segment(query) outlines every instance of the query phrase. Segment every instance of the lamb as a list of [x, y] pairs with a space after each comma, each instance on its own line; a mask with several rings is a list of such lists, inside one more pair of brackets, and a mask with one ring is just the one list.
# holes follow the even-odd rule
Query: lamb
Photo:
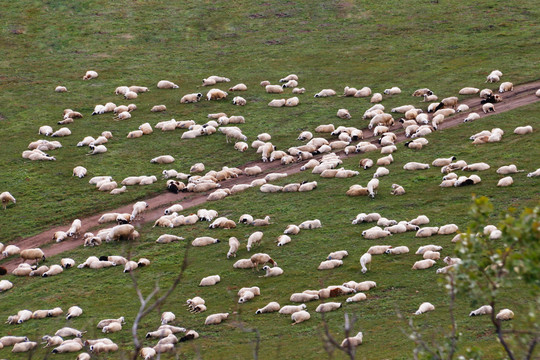
[[363, 254], [360, 259], [360, 263], [362, 268], [362, 273], [366, 273], [368, 270], [366, 266], [367, 265], [371, 263], [372, 259], [372, 255], [368, 252], [368, 253]]
[[237, 96], [233, 98], [232, 102], [234, 105], [241, 106], [245, 106], [247, 102], [243, 97]]
[[179, 88], [179, 86], [170, 81], [166, 80], [162, 80], [157, 83], [157, 88], [164, 89], [175, 89]]
[[293, 325], [309, 320], [311, 316], [310, 315], [307, 311], [303, 310], [300, 311], [296, 312], [291, 315], [291, 319], [293, 322], [292, 326]]
[[229, 313], [216, 313], [218, 314], [213, 314], [208, 316], [205, 321], [205, 325], [214, 325], [219, 324], [223, 321], [227, 319], [229, 315]]
[[337, 112], [337, 117], [338, 117], [342, 119], [351, 119], [351, 116], [348, 110], [346, 109], [339, 109]]
[[219, 275], [213, 275], [204, 278], [200, 281], [199, 286], [212, 286], [216, 284], [221, 280]]
[[98, 73], [97, 72], [92, 70], [88, 70], [83, 77], [83, 80], [89, 80], [94, 79], [98, 77]]
[[497, 184], [498, 187], [504, 187], [509, 186], [513, 184], [513, 179], [511, 176], [507, 176], [499, 180], [499, 181]]
[[192, 245], [193, 246], [197, 247], [206, 246], [212, 244], [218, 243], [221, 241], [218, 239], [209, 237], [205, 236], [207, 237], [199, 237], [193, 240]]
[[297, 226], [293, 224], [289, 225], [288, 225], [284, 232], [284, 234], [290, 234], [295, 235], [299, 233], [300, 232], [300, 228]]
[[469, 316], [476, 316], [492, 314], [493, 309], [492, 308], [490, 305], [484, 305], [479, 308], [470, 312]]
[[45, 261], [46, 259], [44, 252], [40, 249], [39, 248], [35, 248], [33, 249], [27, 249], [23, 250], [20, 252], [20, 256], [23, 260], [24, 263], [27, 260], [35, 260], [37, 265], [41, 259], [42, 260]]
[[509, 309], [503, 309], [499, 311], [500, 312], [496, 315], [496, 319], [502, 321], [512, 320], [514, 316], [514, 312]]
[[139, 215], [149, 207], [149, 206], [146, 202], [142, 201], [140, 201], [136, 203], [133, 205], [132, 215], [131, 213], [130, 220], [132, 221]]
[[332, 89], [324, 89], [314, 95], [315, 98], [324, 97], [335, 96], [336, 94], [336, 92]]
[[[1, 293], [10, 289], [14, 286], [13, 285], [10, 281], [6, 280], [0, 280], [0, 293]], [[1, 338], [0, 341], [1, 343]]]
[[374, 198], [377, 192], [379, 184], [379, 180], [376, 178], [374, 178], [370, 180], [367, 185], [367, 189], [369, 194], [369, 197]]
[[322, 261], [319, 265], [317, 269], [320, 270], [326, 270], [333, 269], [342, 265], [343, 265], [343, 261], [338, 259], [332, 259], [330, 260]]
[[102, 330], [103, 333], [112, 333], [117, 332], [122, 330], [122, 324], [119, 322], [113, 322], [103, 327]]
[[414, 270], [419, 270], [426, 269], [432, 267], [435, 263], [435, 261], [430, 259], [424, 259], [426, 260], [422, 260], [415, 262], [412, 268]]
[[305, 221], [298, 225], [299, 229], [314, 229], [322, 227], [321, 222], [319, 219], [314, 219], [316, 220], [311, 220]]
[[415, 313], [415, 315], [419, 315], [430, 311], [434, 311], [435, 309], [435, 308], [432, 304], [428, 302], [425, 302], [421, 304], [419, 308]]
[[404, 170], [422, 170], [429, 169], [429, 164], [427, 164], [416, 162], [407, 162], [403, 167]]
[[534, 132], [532, 126], [528, 125], [526, 126], [516, 127], [514, 130], [514, 134], [523, 135]]

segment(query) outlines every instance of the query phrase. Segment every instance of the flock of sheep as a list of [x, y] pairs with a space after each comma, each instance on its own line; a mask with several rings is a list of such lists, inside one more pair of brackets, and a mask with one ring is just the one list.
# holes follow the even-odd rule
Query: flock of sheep
[[[449, 115], [470, 110], [466, 104], [459, 104], [456, 96], [440, 99], [427, 88], [416, 90], [412, 95], [423, 97], [429, 104], [426, 112], [412, 105], [405, 105], [394, 108], [388, 114], [381, 103], [385, 97], [399, 95], [402, 91], [396, 86], [374, 94], [368, 86], [360, 89], [345, 87], [343, 96], [369, 98], [373, 106], [365, 111], [362, 118], [370, 121], [366, 128], [380, 137], [377, 145], [364, 139], [365, 129], [324, 124], [314, 129], [314, 133], [332, 135], [336, 140], [317, 137], [310, 131], [304, 131], [297, 137], [304, 145], [278, 150], [267, 133], [262, 133], [249, 145], [240, 127], [229, 126], [247, 122], [243, 116], [220, 113], [208, 115], [209, 121], [203, 124], [175, 119], [158, 123], [153, 127], [147, 122], [127, 134], [128, 140], [152, 134], [155, 128], [165, 132], [185, 129], [181, 138], [191, 139], [220, 132], [226, 136], [226, 141], [235, 140], [234, 149], [243, 152], [251, 148], [260, 154], [263, 162], [279, 161], [283, 165], [304, 161], [301, 171], [309, 170], [323, 178], [347, 178], [359, 175], [356, 169], [338, 168], [343, 162], [337, 152], [342, 151], [346, 154], [379, 152], [384, 156], [374, 159], [363, 157], [358, 166], [365, 170], [378, 166], [366, 186], [358, 184], [349, 187], [347, 195], [376, 197], [380, 183], [390, 172], [386, 167], [394, 162], [397, 134], [390, 129], [397, 124], [411, 140], [405, 143], [408, 148], [418, 150], [428, 146], [429, 142], [425, 137], [438, 129]], [[271, 183], [288, 177], [287, 173], [264, 173], [257, 165], [242, 169], [225, 167], [205, 172], [204, 164], [198, 163], [191, 166], [189, 174], [170, 169], [161, 172], [168, 191], [210, 192], [207, 200], [219, 200], [256, 186], [264, 193], [313, 191], [317, 188], [317, 181], [277, 185]], [[290, 315], [293, 325], [309, 320], [306, 302], [349, 295], [345, 303], [367, 300], [365, 292], [378, 285], [372, 281], [351, 281], [317, 290], [308, 289], [290, 295], [289, 301], [300, 305], [281, 305], [275, 300], [254, 312], [260, 314], [276, 312]], [[100, 224], [112, 222], [117, 225], [91, 233], [81, 234], [82, 222], [77, 218], [68, 229], [54, 233], [53, 240], [59, 242], [71, 237], [83, 239], [85, 246], [98, 246], [111, 241], [134, 241], [141, 236], [132, 224], [149, 208], [145, 201], [134, 203], [132, 213], [105, 213], [99, 220]], [[356, 224], [376, 222], [376, 226], [363, 230], [362, 237], [370, 240], [381, 239], [393, 234], [415, 231], [417, 237], [457, 234], [452, 241], [460, 241], [459, 228], [454, 224], [427, 226], [431, 221], [423, 214], [412, 220], [399, 221], [383, 217], [377, 213], [360, 213], [351, 223]], [[272, 224], [269, 216], [258, 219], [249, 214], [242, 214], [238, 221], [219, 216], [216, 210], [200, 209], [195, 214], [180, 214], [184, 209], [180, 203], [166, 209], [161, 217], [155, 220], [154, 227], [173, 228], [205, 221], [210, 222], [209, 229], [231, 229], [240, 225], [262, 227]], [[480, 172], [491, 169], [487, 163], [470, 163], [450, 157], [434, 159], [431, 164], [415, 162], [405, 163], [403, 170], [418, 171], [440, 166], [443, 176], [440, 187], [453, 187], [477, 184], [482, 180], [478, 175], [458, 176], [456, 170]], [[46, 256], [41, 249], [21, 249], [12, 244], [5, 246], [0, 243], [0, 251], [4, 257], [19, 255], [24, 262], [11, 272], [14, 276], [58, 276], [76, 265], [74, 259], [64, 258], [58, 264], [37, 266]], [[155, 346], [142, 348], [141, 357], [152, 360], [158, 353], [174, 351], [176, 343], [200, 337], [196, 331], [170, 325], [177, 317], [171, 312], [164, 312], [158, 329], [148, 333], [146, 337], [160, 339]], [[41, 339], [57, 353], [82, 351], [85, 345], [93, 353], [118, 351], [118, 346], [108, 338], [82, 341], [84, 332], [64, 327], [52, 336], [46, 335]], [[127, 177], [118, 183], [110, 176], [95, 176], [88, 182], [99, 190], [117, 194], [126, 191], [128, 186], [148, 185], [158, 181], [156, 174]], [[248, 258], [238, 260], [231, 266], [238, 269], [258, 269], [261, 265], [266, 277], [280, 276], [287, 272], [268, 253], [255, 253]], [[90, 257], [77, 268], [99, 269], [121, 265], [126, 273], [150, 264], [150, 260], [143, 258], [133, 261], [120, 256]], [[361, 273], [370, 272], [373, 256], [385, 254], [397, 255], [409, 253], [408, 246], [373, 245], [360, 257]], [[46, 152], [61, 148], [61, 142], [41, 139], [30, 143], [22, 155], [28, 160], [56, 160]], [[322, 228], [321, 220], [315, 219], [289, 225], [275, 241], [278, 247], [288, 245], [300, 231]], [[415, 254], [423, 257], [412, 265], [413, 270], [429, 269], [441, 258], [441, 246], [433, 244], [420, 247]], [[305, 94], [305, 88], [299, 88], [299, 77], [292, 74], [279, 80], [282, 85], [274, 85], [267, 81], [260, 82], [268, 94], [281, 94], [290, 87], [295, 95]], [[92, 115], [114, 113], [117, 120], [129, 120], [137, 109], [135, 104], [119, 105], [110, 102], [103, 105], [96, 105]], [[62, 308], [49, 310], [22, 310], [8, 318], [8, 323], [16, 325], [29, 320], [62, 315]], [[91, 156], [108, 152], [105, 144], [114, 137], [110, 131], [103, 131], [98, 137], [86, 136], [77, 146], [89, 146]], [[503, 99], [491, 90], [467, 87], [460, 90], [459, 95], [481, 94], [484, 112], [495, 111], [494, 105]], [[13, 346], [13, 352], [30, 351], [38, 345], [25, 337], [5, 336], [0, 339], [0, 347]], [[318, 270], [327, 270], [342, 266], [348, 253], [345, 249], [331, 252], [318, 266]], [[227, 98], [228, 92], [212, 88], [205, 96], [201, 93], [185, 94], [180, 103], [196, 103], [204, 97], [209, 101]], [[498, 128], [472, 135], [473, 145], [500, 141], [505, 132]], [[132, 101], [149, 89], [141, 86], [119, 86], [114, 93]], [[122, 331], [123, 318], [102, 320], [97, 326], [105, 333]], [[238, 303], [242, 305], [262, 293], [257, 285], [238, 290]], [[39, 135], [55, 137], [71, 136], [71, 129], [64, 127], [56, 131], [47, 124], [38, 130]], [[255, 231], [248, 238], [245, 249], [249, 252], [262, 245], [264, 231]], [[189, 311], [198, 313], [209, 310], [200, 296], [187, 300]], [[273, 99], [268, 107], [297, 106], [301, 100], [297, 96], [286, 99]], [[343, 302], [327, 302], [319, 304], [314, 311], [319, 313], [343, 309]], [[235, 257], [242, 244], [236, 237], [229, 237], [226, 258]], [[193, 247], [217, 244], [221, 240], [210, 236], [200, 236], [191, 241]], [[84, 115], [71, 109], [65, 109], [60, 125], [70, 124]], [[206, 318], [205, 325], [216, 325], [228, 319], [230, 313], [213, 313]], [[460, 263], [460, 259], [447, 256], [443, 259], [445, 266], [437, 269], [437, 273], [445, 273]], [[156, 243], [163, 244], [186, 240], [182, 237], [164, 233], [157, 238]], [[216, 274], [202, 278], [198, 286], [213, 286], [221, 281], [221, 276]], [[356, 336], [344, 339], [341, 346], [359, 346], [364, 338], [360, 331]], [[203, 80], [203, 87], [231, 81], [222, 76], [212, 76]], [[496, 174], [509, 175], [524, 171], [511, 164], [499, 168]], [[222, 188], [222, 181], [243, 176], [249, 179], [230, 188]], [[149, 160], [158, 164], [170, 164], [176, 162], [173, 156], [165, 154]], [[4, 209], [17, 200], [8, 192], [2, 192], [0, 198]], [[484, 228], [484, 235], [496, 240], [502, 233], [493, 226]], [[493, 310], [488, 304], [471, 312], [469, 316], [490, 314]], [[178, 89], [178, 85], [163, 79], [156, 84], [159, 89]], [[511, 320], [514, 312], [504, 308], [495, 316], [501, 320]], [[83, 310], [75, 306], [68, 310], [67, 320], [83, 315]], [[407, 192], [400, 184], [391, 184], [391, 195], [403, 195]], [[83, 179], [89, 172], [83, 166], [75, 166], [73, 175]], [[336, 96], [336, 90], [324, 89], [315, 94], [315, 98]], [[514, 134], [525, 135], [534, 131], [531, 125], [515, 128]], [[423, 302], [415, 315], [435, 310], [431, 303]], [[487, 77], [488, 82], [499, 82], [503, 74], [496, 70]], [[353, 118], [347, 109], [339, 109], [336, 117], [347, 120]], [[513, 91], [513, 83], [505, 82], [499, 86], [499, 93]], [[0, 293], [14, 286], [9, 280], [0, 280]], [[511, 186], [514, 180], [507, 175], [499, 181], [498, 186]], [[247, 91], [247, 86], [241, 83], [229, 88], [229, 92]], [[232, 101], [234, 105], [245, 106], [249, 102], [237, 95]], [[90, 80], [99, 77], [96, 71], [88, 71], [82, 80]], [[464, 122], [475, 121], [480, 115], [470, 112]], [[155, 105], [151, 112], [166, 111], [166, 105]], [[90, 359], [90, 354], [82, 353], [76, 359]], [[529, 177], [540, 176], [540, 169], [529, 173]], [[54, 91], [67, 92], [66, 87], [58, 86]], [[179, 340], [175, 333], [186, 333]], [[0, 276], [8, 271], [0, 267]], [[396, 120], [393, 113], [402, 114]], [[33, 266], [25, 262], [36, 261]]]

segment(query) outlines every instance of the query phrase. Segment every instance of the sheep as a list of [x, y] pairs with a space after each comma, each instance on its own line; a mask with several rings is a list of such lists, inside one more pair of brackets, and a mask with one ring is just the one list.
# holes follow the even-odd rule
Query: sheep
[[337, 112], [337, 117], [338, 117], [342, 119], [351, 119], [351, 116], [348, 110], [346, 109], [339, 109]]
[[205, 325], [214, 325], [219, 324], [223, 321], [227, 319], [229, 315], [229, 313], [216, 313], [218, 314], [213, 314], [208, 316], [205, 321]]
[[453, 224], [448, 224], [440, 227], [438, 231], [438, 234], [447, 235], [452, 234], [458, 231], [459, 229], [457, 225]]
[[298, 82], [295, 80], [291, 80], [282, 85], [283, 88], [296, 88], [298, 86]]
[[367, 185], [367, 189], [369, 194], [369, 197], [374, 198], [377, 193], [378, 188], [379, 184], [379, 180], [376, 178], [374, 178], [370, 180]]
[[500, 84], [498, 92], [500, 93], [506, 92], [513, 91], [514, 87], [512, 83], [510, 82], [504, 82]]
[[80, 351], [83, 347], [82, 341], [80, 339], [76, 339], [74, 340], [64, 341], [61, 345], [52, 350], [52, 353], [64, 353], [75, 352]]
[[401, 93], [401, 89], [398, 87], [391, 87], [393, 88], [383, 90], [385, 91], [382, 92], [387, 95], [396, 95]]
[[17, 276], [29, 276], [32, 271], [31, 265], [23, 263], [22, 264], [18, 264], [20, 265], [12, 271], [12, 275]]
[[368, 124], [368, 129], [372, 129], [378, 125], [382, 125], [390, 127], [390, 126], [394, 125], [395, 122], [391, 114], [386, 113], [382, 113], [382, 114], [375, 115], [370, 121], [369, 126]]
[[500, 77], [492, 72], [487, 77], [487, 78], [486, 82], [490, 82], [491, 83], [500, 81]]
[[287, 235], [280, 235], [277, 240], [277, 246], [283, 246], [291, 242], [291, 238]]
[[2, 254], [5, 258], [6, 257], [18, 254], [20, 254], [21, 251], [20, 248], [14, 245], [8, 245], [3, 249]]
[[180, 103], [184, 104], [187, 103], [194, 103], [199, 102], [203, 95], [202, 93], [190, 93], [192, 94], [187, 94], [182, 97], [180, 101]]
[[476, 112], [471, 112], [464, 120], [464, 122], [471, 122], [480, 118], [480, 114], [479, 116]]
[[424, 259], [426, 260], [422, 260], [415, 262], [412, 268], [414, 270], [419, 270], [426, 269], [432, 267], [435, 263], [435, 261], [431, 259]]
[[59, 265], [52, 265], [47, 272], [44, 273], [40, 276], [45, 277], [54, 276], [59, 274], [63, 272], [63, 268]]
[[513, 184], [513, 179], [510, 175], [499, 180], [497, 184], [498, 187], [504, 187], [509, 186]]
[[492, 306], [488, 305], [484, 305], [479, 308], [470, 312], [469, 316], [476, 316], [492, 314], [493, 309]]
[[348, 256], [348, 252], [345, 250], [341, 250], [339, 251], [333, 252], [328, 255], [327, 258], [329, 260], [335, 259], [340, 260], [344, 259], [343, 258]]
[[362, 268], [362, 273], [366, 273], [368, 270], [366, 266], [367, 265], [371, 263], [372, 259], [372, 255], [368, 252], [368, 253], [363, 254], [360, 259], [360, 263]]
[[370, 100], [370, 103], [378, 103], [382, 101], [383, 100], [382, 95], [383, 94], [378, 93], [374, 93]]
[[404, 170], [422, 170], [429, 169], [429, 164], [420, 163], [416, 162], [407, 162], [403, 167]]
[[157, 83], [157, 88], [162, 89], [175, 89], [179, 88], [179, 86], [170, 81], [166, 80], [162, 80]]
[[425, 302], [421, 304], [419, 308], [415, 313], [415, 315], [419, 315], [430, 311], [434, 311], [435, 309], [435, 308], [432, 304], [428, 302]]
[[83, 311], [80, 307], [76, 306], [73, 306], [69, 308], [67, 313], [66, 320], [69, 320], [75, 317], [78, 317], [82, 315]]
[[105, 353], [118, 351], [118, 345], [113, 343], [114, 344], [102, 343], [104, 342], [99, 342], [89, 347], [89, 348], [91, 352], [97, 354], [105, 352]]
[[367, 253], [373, 255], [378, 255], [383, 254], [389, 249], [393, 247], [389, 245], [375, 245], [377, 246], [372, 246], [368, 249]]
[[199, 237], [193, 240], [192, 242], [192, 246], [198, 247], [205, 246], [212, 244], [218, 243], [221, 241], [220, 240], [215, 238], [204, 236], [206, 237]]
[[316, 181], [311, 181], [313, 182], [308, 182], [301, 184], [301, 185], [298, 190], [300, 192], [305, 192], [314, 190], [317, 186], [318, 185]]
[[314, 229], [322, 227], [321, 222], [319, 219], [314, 219], [316, 220], [309, 220], [305, 221], [298, 225], [299, 229]]
[[392, 189], [391, 194], [396, 196], [403, 195], [406, 193], [404, 188], [401, 186], [397, 184], [392, 184]]
[[340, 266], [343, 265], [343, 261], [341, 260], [336, 259], [332, 259], [330, 260], [322, 261], [319, 265], [317, 269], [320, 270], [327, 270], [335, 268]]
[[176, 160], [170, 155], [163, 155], [154, 158], [150, 160], [151, 163], [166, 164], [168, 164], [173, 162]]
[[297, 226], [293, 224], [290, 225], [289, 224], [285, 230], [284, 229], [284, 234], [290, 234], [295, 235], [299, 233], [300, 232], [300, 228]]
[[490, 166], [487, 164], [482, 162], [480, 163], [476, 163], [467, 165], [462, 168], [463, 171], [484, 171], [490, 169]]
[[303, 310], [296, 312], [291, 315], [291, 320], [293, 321], [292, 325], [295, 325], [305, 321], [309, 320], [311, 316], [310, 315], [307, 311]]
[[235, 97], [234, 97], [232, 101], [233, 105], [241, 106], [245, 106], [247, 102], [243, 97], [237, 96]]
[[528, 173], [527, 176], [528, 177], [536, 177], [540, 176], [540, 168], [538, 169], [533, 172]]
[[20, 252], [20, 256], [23, 260], [24, 263], [27, 260], [35, 260], [37, 265], [41, 259], [42, 260], [45, 261], [46, 259], [44, 252], [40, 249], [39, 248], [35, 248], [33, 249], [27, 249], [23, 250]]
[[440, 253], [435, 251], [427, 250], [428, 251], [424, 252], [423, 257], [424, 259], [439, 260], [440, 258]]
[[279, 303], [275, 302], [271, 302], [264, 306], [264, 307], [257, 310], [256, 310], [255, 314], [260, 314], [276, 312], [280, 310], [280, 306]]
[[482, 111], [485, 113], [491, 112], [495, 112], [495, 108], [493, 104], [491, 103], [486, 103], [482, 105]]
[[64, 327], [55, 332], [54, 336], [59, 336], [63, 338], [70, 337], [74, 337], [81, 338], [85, 332], [82, 332], [76, 329], [68, 327]]
[[102, 330], [103, 333], [112, 333], [117, 332], [122, 330], [122, 324], [119, 322], [113, 322], [103, 327]]
[[272, 268], [267, 265], [263, 267], [262, 270], [266, 271], [266, 275], [260, 277], [273, 277], [278, 276], [283, 274], [283, 270], [279, 267], [276, 266], [272, 267]]
[[441, 246], [433, 245], [429, 244], [431, 245], [427, 245], [419, 247], [415, 254], [418, 255], [422, 255], [427, 251], [438, 251], [442, 250], [442, 248]]
[[367, 97], [371, 95], [372, 93], [371, 89], [368, 87], [364, 87], [357, 91], [356, 92], [353, 96], [357, 98], [363, 97]]
[[314, 95], [315, 98], [324, 97], [328, 97], [337, 95], [336, 94], [336, 92], [332, 89], [324, 89]]
[[103, 145], [89, 145], [89, 147], [91, 151], [89, 154], [89, 155], [93, 155], [100, 154], [107, 152], [107, 148]]
[[293, 94], [304, 94], [306, 90], [305, 88], [301, 88], [295, 87], [292, 91]]
[[14, 344], [12, 351], [12, 353], [16, 353], [27, 352], [32, 350], [36, 348], [38, 344], [36, 343], [38, 342], [25, 341], [27, 342], [22, 342]]
[[389, 170], [387, 168], [383, 167], [378, 167], [376, 171], [373, 176], [373, 178], [379, 178], [385, 176], [389, 174]]
[[329, 311], [334, 311], [342, 307], [342, 304], [337, 302], [326, 302], [328, 303], [323, 303], [318, 306], [315, 311], [320, 313], [331, 312]]
[[509, 309], [503, 309], [499, 311], [495, 318], [498, 320], [503, 321], [512, 320], [514, 316], [514, 312]]
[[286, 99], [285, 106], [288, 107], [293, 107], [298, 106], [299, 102], [299, 98], [297, 97], [294, 97]]
[[361, 213], [356, 216], [356, 217], [352, 222], [353, 225], [362, 223], [363, 222], [373, 222], [378, 221], [381, 217], [381, 215], [377, 213], [372, 213], [368, 214], [364, 213]]
[[532, 126], [528, 125], [526, 126], [516, 127], [514, 130], [514, 134], [523, 135], [534, 132]]
[[69, 258], [62, 258], [61, 260], [61, 264], [62, 268], [66, 269], [71, 268], [75, 266], [75, 261], [73, 259]]
[[200, 281], [199, 286], [212, 286], [220, 282], [220, 276], [218, 275], [213, 275], [204, 278]]
[[267, 263], [269, 263], [273, 265], [273, 266], [277, 266], [277, 262], [274, 261], [268, 254], [262, 253], [257, 253], [253, 255], [252, 255], [250, 259], [253, 265], [253, 267], [256, 267], [258, 271], [258, 265], [263, 265]]
[[172, 243], [170, 242], [184, 240], [184, 238], [182, 237], [168, 234], [164, 234], [160, 236], [159, 236], [155, 243], [163, 244]]
[[98, 77], [98, 73], [97, 72], [92, 70], [88, 70], [83, 77], [83, 80], [89, 80], [94, 79]]
[[228, 89], [230, 90], [227, 91], [247, 91], [247, 86], [245, 84], [241, 83], [240, 83]]

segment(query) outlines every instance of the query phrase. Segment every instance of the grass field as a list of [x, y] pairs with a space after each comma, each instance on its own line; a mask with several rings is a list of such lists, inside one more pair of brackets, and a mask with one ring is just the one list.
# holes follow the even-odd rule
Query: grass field
[[[408, 103], [426, 106], [409, 95], [418, 87], [428, 87], [441, 97], [453, 95], [463, 86], [486, 87], [485, 76], [496, 67], [505, 73], [503, 80], [520, 83], [538, 79], [537, 19], [540, 11], [533, 1], [455, 3], [450, 1], [410, 3], [345, 2], [224, 2], [106, 1], [46, 2], [19, 1], [8, 4], [2, 13], [0, 75], [0, 191], [10, 191], [18, 201], [0, 215], [0, 241], [6, 244], [58, 225], [164, 191], [163, 181], [113, 197], [70, 175], [74, 166], [83, 164], [92, 176], [110, 174], [118, 181], [130, 175], [157, 175], [169, 167], [186, 172], [193, 163], [203, 161], [209, 169], [240, 165], [260, 158], [252, 150], [241, 155], [218, 134], [193, 140], [180, 140], [181, 130], [128, 140], [126, 134], [145, 122], [192, 119], [203, 124], [209, 112], [245, 115], [247, 124], [241, 126], [251, 142], [259, 132], [269, 132], [280, 150], [300, 143], [295, 140], [300, 130], [311, 130], [323, 123], [366, 127], [360, 116], [369, 106], [367, 99], [339, 98], [313, 99], [319, 89], [369, 86], [376, 92], [399, 85], [404, 93], [382, 101], [387, 108]], [[521, 208], [538, 204], [538, 181], [517, 173], [513, 187], [498, 190], [495, 169], [513, 162], [528, 172], [537, 168], [539, 133], [520, 137], [511, 134], [517, 125], [538, 124], [539, 103], [440, 132], [429, 137], [430, 145], [418, 152], [399, 147], [389, 178], [382, 178], [378, 198], [346, 198], [345, 192], [351, 184], [366, 184], [373, 171], [364, 171], [352, 179], [325, 179], [303, 172], [278, 183], [282, 184], [303, 180], [317, 180], [320, 186], [312, 193], [264, 194], [255, 189], [206, 206], [236, 221], [241, 214], [271, 215], [273, 224], [264, 229], [263, 245], [257, 251], [269, 253], [286, 272], [281, 278], [261, 279], [251, 270], [236, 270], [226, 258], [228, 236], [237, 236], [243, 244], [255, 228], [240, 226], [233, 230], [208, 230], [203, 223], [171, 231], [188, 239], [208, 235], [222, 239], [222, 244], [189, 250], [190, 263], [182, 282], [162, 309], [176, 312], [178, 325], [198, 330], [202, 339], [179, 347], [179, 358], [227, 359], [251, 357], [254, 334], [241, 332], [231, 321], [211, 328], [202, 325], [208, 313], [238, 311], [245, 326], [257, 328], [261, 335], [260, 358], [319, 358], [325, 356], [321, 340], [321, 322], [314, 303], [307, 304], [313, 319], [291, 328], [289, 317], [273, 314], [254, 316], [254, 310], [273, 300], [285, 305], [291, 293], [354, 280], [375, 280], [379, 286], [368, 293], [368, 300], [326, 315], [332, 332], [340, 341], [344, 311], [358, 315], [357, 329], [364, 331], [364, 341], [357, 358], [410, 359], [413, 345], [401, 331], [407, 325], [396, 318], [396, 310], [411, 315], [422, 301], [431, 301], [439, 310], [417, 319], [429, 333], [439, 337], [447, 322], [447, 301], [434, 270], [412, 272], [415, 248], [428, 242], [444, 245], [443, 255], [451, 255], [450, 235], [418, 241], [412, 233], [395, 235], [387, 241], [366, 241], [359, 234], [370, 225], [354, 226], [349, 223], [358, 212], [376, 211], [395, 220], [410, 219], [424, 212], [437, 225], [456, 222], [463, 230], [467, 224], [471, 193], [489, 196], [498, 212], [510, 207]], [[66, 325], [88, 330], [87, 337], [100, 337], [94, 325], [102, 318], [125, 316], [129, 323], [122, 332], [110, 336], [126, 353], [131, 341], [128, 330], [139, 306], [129, 277], [117, 268], [96, 271], [73, 269], [55, 278], [41, 279], [7, 277], [16, 287], [0, 297], [0, 318], [23, 309], [81, 306], [86, 314], [70, 322], [60, 319], [33, 320], [18, 326], [0, 325], [0, 334], [23, 334], [35, 339]], [[131, 254], [151, 258], [152, 266], [136, 271], [143, 290], [147, 294], [157, 281], [164, 290], [178, 271], [186, 244], [155, 245], [154, 240], [166, 230], [141, 227], [141, 241], [131, 247], [124, 243], [107, 244], [98, 249], [80, 249], [68, 254], [79, 263], [92, 254]], [[439, 169], [406, 173], [401, 166], [408, 161], [432, 162], [433, 158], [453, 155], [468, 162], [488, 161], [492, 169], [481, 173], [482, 183], [473, 187], [441, 189]], [[58, 161], [39, 163], [21, 159], [21, 152], [35, 139], [40, 125], [57, 127], [64, 107], [80, 111], [85, 117], [68, 126], [74, 134], [60, 140], [64, 148], [50, 152]], [[469, 319], [470, 300], [462, 293], [458, 299], [458, 325], [465, 335], [460, 342], [461, 354], [469, 345], [481, 348], [486, 358], [502, 358], [487, 319]], [[232, 82], [216, 86], [223, 89], [243, 81], [248, 87], [246, 108], [235, 107], [228, 101], [182, 105], [178, 100], [186, 93], [208, 91], [200, 85], [201, 79], [214, 74], [230, 77]], [[297, 108], [271, 109], [265, 105], [276, 96], [264, 93], [258, 82], [268, 79], [273, 83], [290, 73], [296, 73], [307, 90]], [[94, 105], [112, 101], [119, 105], [129, 103], [113, 94], [117, 85], [146, 85], [152, 90], [133, 101], [138, 107], [130, 121], [114, 121], [111, 114], [90, 117]], [[357, 258], [376, 242], [410, 246], [411, 254], [393, 257], [375, 256], [371, 271], [362, 276]], [[282, 249], [272, 243], [288, 224], [316, 218], [323, 222], [323, 229], [302, 232]], [[87, 149], [74, 147], [86, 135], [96, 136], [106, 129], [115, 135], [105, 156], [86, 156]], [[500, 126], [506, 133], [501, 143], [473, 147], [467, 138], [475, 132]], [[325, 272], [314, 270], [329, 252], [341, 249], [350, 251], [343, 267]], [[507, 306], [513, 309], [518, 321], [532, 295], [515, 291], [522, 286], [518, 281], [514, 289], [508, 289]], [[194, 295], [205, 297], [209, 311], [191, 316], [181, 304]], [[235, 305], [239, 287], [258, 285], [263, 294], [244, 305]], [[220, 273], [223, 282], [209, 289], [196, 287], [202, 277]], [[178, 159], [172, 166], [150, 165], [150, 158], [169, 153]], [[158, 327], [158, 311], [144, 320], [140, 334]], [[181, 85], [178, 90], [158, 90], [154, 85], [163, 78]], [[404, 197], [391, 197], [390, 184], [397, 182], [408, 190]], [[334, 117], [341, 107], [349, 109], [354, 118], [347, 122]], [[87, 69], [95, 69], [101, 76], [87, 83], [80, 80]], [[167, 104], [167, 113], [152, 113], [148, 110], [155, 104]], [[344, 162], [345, 168], [356, 169], [359, 155]], [[69, 93], [59, 94], [52, 91], [59, 83], [68, 87]], [[0, 357], [20, 359], [3, 348]], [[238, 258], [249, 257], [243, 245]]]

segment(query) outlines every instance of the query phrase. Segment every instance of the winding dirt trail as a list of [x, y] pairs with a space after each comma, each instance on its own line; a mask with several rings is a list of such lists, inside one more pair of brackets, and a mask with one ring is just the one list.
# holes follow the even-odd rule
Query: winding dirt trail
[[[459, 104], [466, 104], [470, 107], [470, 111], [465, 113], [458, 113], [447, 119], [439, 128], [444, 129], [460, 125], [470, 112], [477, 112], [481, 118], [494, 114], [509, 111], [535, 102], [540, 100], [535, 94], [536, 90], [540, 88], [540, 81], [515, 86], [514, 91], [502, 94], [503, 102], [495, 104], [496, 113], [483, 114], [480, 103], [481, 99], [477, 97], [464, 100]], [[175, 194], [166, 192], [157, 196], [144, 200], [150, 205], [143, 219], [134, 223], [135, 226], [153, 222], [163, 214], [164, 209], [172, 203], [181, 203], [185, 210], [207, 202], [208, 193], [187, 193]], [[69, 251], [83, 245], [82, 239], [69, 239], [60, 243], [51, 243], [51, 239], [56, 231], [64, 231], [68, 226], [53, 228], [31, 237], [21, 240], [14, 244], [22, 249], [40, 247], [50, 243], [52, 244], [43, 250], [48, 257]], [[301, 167], [306, 161], [283, 166], [279, 162], [265, 163], [257, 161], [244, 164], [240, 169], [256, 165], [260, 166], [263, 172], [260, 176], [254, 177], [241, 176], [241, 177], [221, 182], [221, 188], [230, 188], [237, 184], [247, 184], [258, 178], [263, 178], [268, 172], [284, 172], [290, 175], [300, 172]], [[82, 224], [81, 234], [100, 227], [110, 227], [111, 224], [99, 224], [98, 220], [102, 214], [98, 214], [85, 218], [81, 218]], [[17, 257], [1, 265], [10, 271], [23, 261]], [[378, 145], [377, 138], [373, 137], [372, 131], [365, 128], [364, 133], [364, 139]], [[107, 212], [131, 213], [132, 203], [116, 209], [112, 209]], [[397, 142], [401, 142], [407, 139], [404, 132], [400, 131], [397, 135]], [[345, 155], [342, 151], [338, 153], [342, 159], [360, 154]], [[390, 131], [400, 130], [402, 126], [396, 125]]]

